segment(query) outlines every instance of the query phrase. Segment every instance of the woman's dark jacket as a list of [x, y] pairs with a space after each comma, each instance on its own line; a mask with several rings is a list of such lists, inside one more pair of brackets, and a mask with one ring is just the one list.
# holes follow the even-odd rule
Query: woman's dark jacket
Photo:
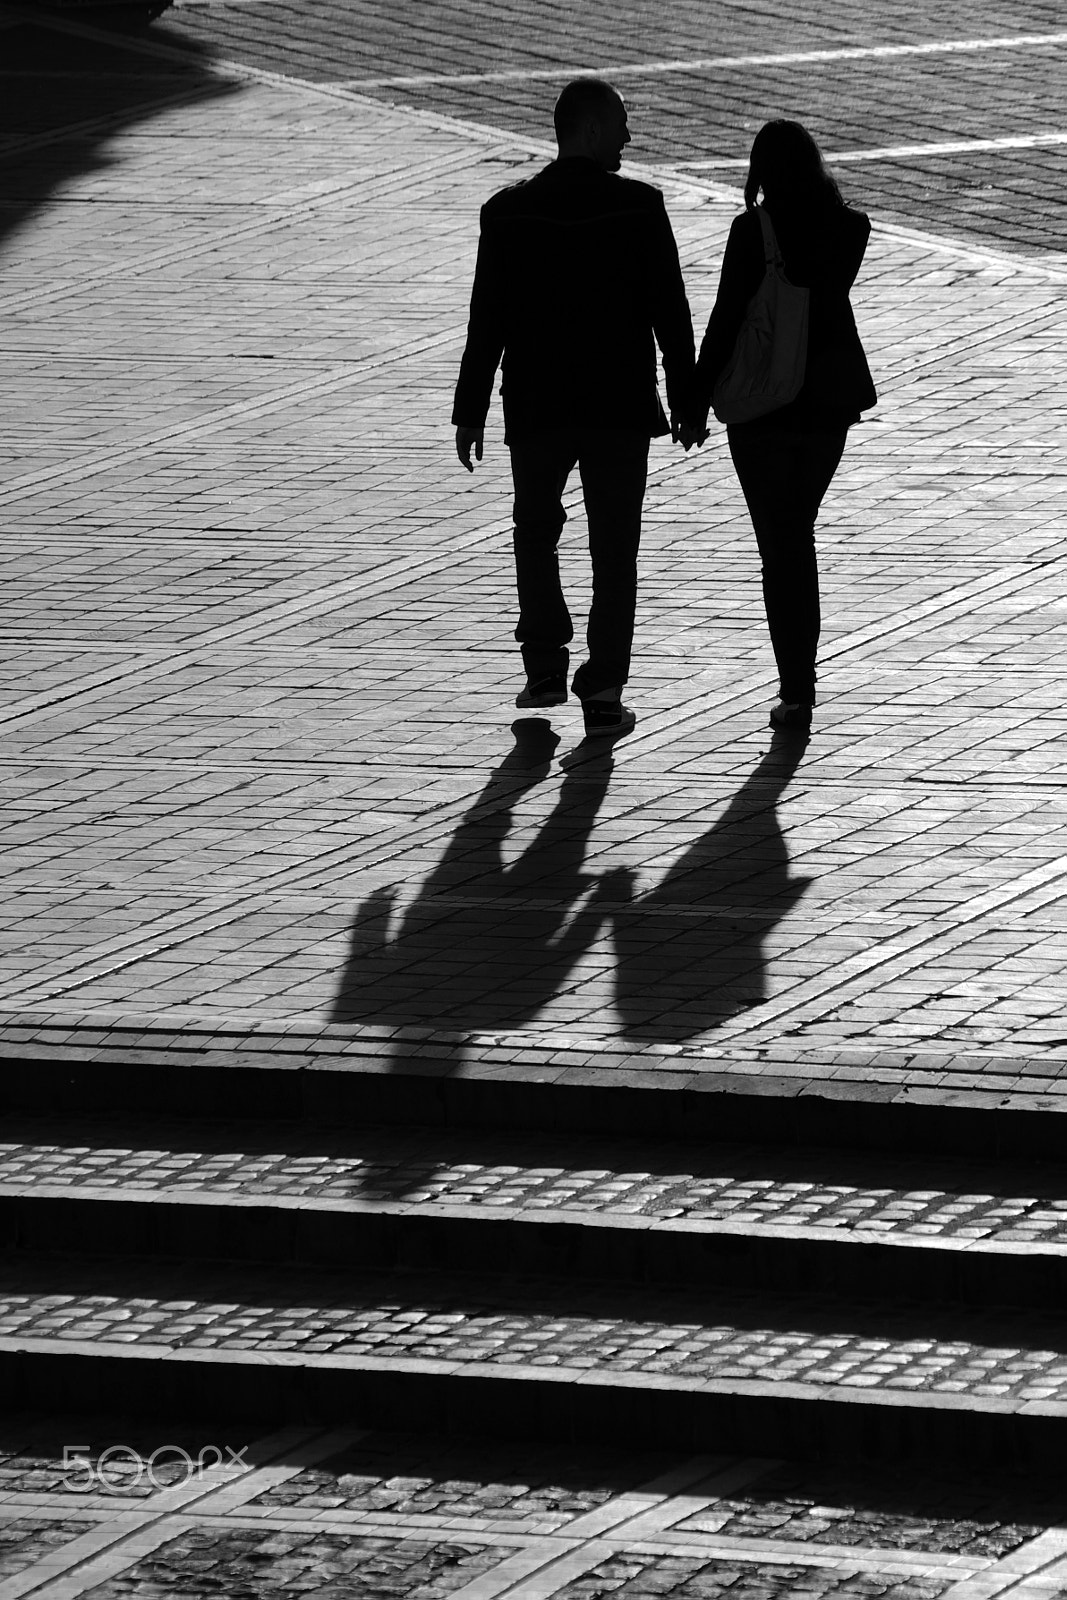
[[[849, 300], [849, 292], [862, 263], [871, 226], [866, 214], [837, 204], [821, 213], [792, 216], [766, 209], [774, 224], [787, 278], [794, 284], [810, 288], [808, 352], [804, 384], [794, 401], [763, 418], [735, 426], [838, 427], [858, 420], [862, 411], [876, 404], [876, 394]], [[748, 305], [764, 277], [765, 265], [760, 219], [753, 208], [733, 220], [723, 260], [718, 293], [697, 362], [691, 417], [702, 422], [706, 417], [716, 381], [729, 360]]]

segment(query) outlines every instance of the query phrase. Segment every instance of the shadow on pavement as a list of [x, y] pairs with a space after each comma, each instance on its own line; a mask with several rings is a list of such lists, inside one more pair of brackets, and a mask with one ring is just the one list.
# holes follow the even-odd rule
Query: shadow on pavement
[[[192, 101], [236, 93], [240, 86], [212, 75], [206, 52], [183, 42], [181, 52], [162, 57], [137, 49], [136, 41], [120, 32], [96, 38], [49, 18], [29, 20], [9, 14], [0, 4], [0, 87], [6, 108], [0, 140], [0, 250], [11, 247], [11, 236], [22, 224], [51, 203], [62, 202], [69, 181], [96, 173], [122, 161], [120, 137], [128, 129], [150, 120], [176, 99]], [[72, 248], [70, 267], [84, 270]]]
[[[636, 1039], [678, 1040], [704, 1032], [767, 996], [765, 937], [802, 895], [810, 879], [791, 877], [777, 804], [803, 755], [804, 741], [778, 738], [722, 814], [652, 891], [635, 897], [632, 874], [626, 867], [599, 873], [584, 870], [587, 851], [612, 772], [611, 750], [568, 766], [555, 806], [521, 854], [508, 863], [504, 851], [517, 801], [548, 774], [558, 736], [539, 718], [514, 723], [516, 745], [496, 768], [414, 900], [399, 914], [397, 886], [378, 889], [361, 904], [352, 926], [349, 954], [331, 1021], [392, 1027], [397, 1046], [432, 1029], [455, 1037], [453, 1068], [463, 1062], [465, 1033], [524, 1028], [565, 988], [580, 962], [590, 1010], [607, 1009], [612, 987], [623, 1034]], [[602, 997], [587, 957], [609, 926], [614, 932], [614, 957], [605, 952]]]
[[767, 998], [766, 937], [802, 896], [812, 879], [790, 876], [788, 854], [777, 815], [777, 806], [807, 747], [803, 739], [774, 734], [772, 745], [723, 813], [672, 868], [656, 888], [615, 911], [616, 1004], [624, 1036], [638, 1040], [678, 1041], [703, 1033]]
[[[626, 873], [597, 875], [582, 871], [587, 847], [614, 765], [609, 751], [567, 772], [555, 808], [520, 855], [508, 865], [504, 851], [516, 802], [548, 775], [558, 737], [544, 720], [530, 717], [514, 723], [515, 745], [495, 770], [452, 837], [443, 857], [395, 926], [396, 887], [377, 890], [358, 909], [352, 930], [350, 950], [332, 1021], [392, 1024], [402, 1039], [404, 1028], [464, 1031], [525, 1026], [560, 990], [605, 926], [604, 898], [613, 898], [629, 883]], [[463, 1058], [462, 1039], [456, 1039], [456, 1066]]]

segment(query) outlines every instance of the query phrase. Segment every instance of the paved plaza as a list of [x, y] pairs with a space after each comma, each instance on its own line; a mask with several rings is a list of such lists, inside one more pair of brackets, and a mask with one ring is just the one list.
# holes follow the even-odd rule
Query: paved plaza
[[[842, 1096], [1053, 1110], [1067, 1097], [1067, 634], [1065, 23], [1059, 3], [749, 5], [344, 3], [324, 0], [181, 0], [147, 34], [129, 37], [0, 5], [0, 71], [14, 116], [0, 145], [0, 307], [4, 316], [2, 785], [0, 1037], [31, 1054], [41, 1040], [78, 1050], [299, 1049], [399, 1066], [422, 1051], [457, 1078], [520, 1062], [527, 1075], [591, 1081], [792, 1082]], [[772, 114], [805, 120], [875, 228], [853, 301], [881, 401], [853, 433], [819, 527], [824, 624], [816, 727], [809, 744], [773, 742], [765, 722], [776, 691], [753, 539], [721, 430], [698, 452], [653, 442], [628, 736], [606, 751], [583, 740], [576, 702], [535, 718], [517, 714], [509, 471], [498, 402], [475, 475], [458, 466], [449, 422], [483, 199], [550, 158], [550, 105], [569, 75], [604, 71], [626, 95], [634, 137], [624, 169], [663, 188], [700, 338], [754, 130]], [[248, 1593], [262, 1538], [298, 1589], [304, 1559], [347, 1593], [471, 1596], [793, 1595], [969, 1600], [1067, 1594], [1062, 1508], [1020, 1489], [1022, 1511], [957, 1485], [917, 1534], [885, 1481], [870, 1490], [883, 1521], [842, 1523], [842, 1487], [764, 1460], [624, 1461], [609, 1491], [601, 1468], [547, 1460], [537, 1484], [598, 1483], [596, 1495], [510, 1501], [517, 1463], [500, 1458], [468, 1500], [462, 1448], [379, 1439], [369, 1466], [357, 1438], [307, 1431], [256, 1445], [257, 1477], [166, 1487], [142, 1505], [89, 1496], [61, 1518], [58, 1423], [9, 1434], [11, 1511], [0, 1549], [0, 1595]], [[581, 496], [572, 493], [564, 561], [576, 613], [588, 598]], [[350, 1481], [461, 1485], [397, 1504], [337, 1486]], [[214, 1588], [182, 1589], [158, 1565], [206, 1572], [225, 1527], [227, 1574]], [[380, 1563], [379, 1588], [345, 1589], [355, 1540]], [[1062, 1237], [1055, 1206], [1035, 1226]]]
[[[1053, 86], [1067, 50], [1046, 6], [1019, 13], [1014, 43], [931, 29], [804, 21], [773, 42], [764, 26], [703, 40], [702, 55], [782, 53], [780, 71], [632, 67], [633, 164], [665, 187], [698, 327], [707, 315], [754, 111], [781, 109], [785, 78], [824, 142], [855, 157], [869, 100], [902, 104], [872, 135], [877, 151], [932, 141], [931, 82], [967, 100], [952, 174], [908, 156], [841, 163], [847, 188], [875, 212], [875, 233], [854, 299], [882, 401], [852, 439], [820, 531], [825, 620], [817, 733], [804, 751], [772, 750], [764, 721], [774, 687], [751, 534], [720, 433], [688, 457], [662, 440], [653, 449], [632, 699], [639, 727], [607, 757], [580, 742], [577, 713], [566, 708], [515, 744], [508, 466], [497, 413], [473, 480], [455, 463], [448, 420], [482, 198], [543, 161], [553, 81], [611, 51], [602, 33], [559, 35], [552, 61], [523, 29], [494, 72], [492, 39], [469, 40], [449, 12], [432, 38], [379, 16], [380, 41], [351, 38], [342, 6], [311, 7], [319, 32], [279, 4], [183, 4], [137, 48], [66, 33], [44, 63], [40, 35], [11, 24], [29, 131], [7, 145], [14, 170], [2, 281], [11, 410], [5, 432], [5, 884], [3, 1008], [10, 1021], [317, 1031], [330, 1024], [396, 1041], [447, 1033], [460, 1065], [494, 1040], [613, 1061], [620, 1053], [701, 1066], [790, 1055], [806, 1076], [825, 1070], [923, 1087], [1055, 1094], [1067, 1053], [1063, 995], [1065, 888], [1063, 320], [1067, 259], [1043, 200], [1053, 145]], [[983, 223], [954, 230], [939, 195], [982, 192], [1010, 160], [1014, 174]], [[578, 606], [585, 578], [580, 513], [567, 552]], [[1027, 86], [1018, 128], [992, 83]], [[987, 171], [989, 140], [1015, 139]]]

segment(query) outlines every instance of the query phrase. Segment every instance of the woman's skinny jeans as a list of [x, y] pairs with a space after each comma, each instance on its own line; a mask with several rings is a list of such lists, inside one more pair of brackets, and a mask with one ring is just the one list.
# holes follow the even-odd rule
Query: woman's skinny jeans
[[784, 702], [815, 703], [816, 657], [821, 622], [818, 574], [814, 534], [820, 504], [843, 454], [848, 427], [793, 429], [762, 422], [727, 429], [730, 451], [753, 524], [762, 565], [762, 583], [767, 619]]

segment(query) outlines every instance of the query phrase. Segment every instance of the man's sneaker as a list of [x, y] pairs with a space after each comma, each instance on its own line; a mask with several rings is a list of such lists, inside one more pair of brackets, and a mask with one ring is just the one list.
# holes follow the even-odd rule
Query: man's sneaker
[[607, 735], [622, 735], [632, 730], [636, 722], [636, 715], [619, 700], [612, 701], [592, 699], [582, 701], [586, 736]]
[[804, 733], [810, 731], [813, 707], [809, 704], [780, 701], [770, 710], [769, 721], [771, 728], [781, 731]]
[[567, 698], [566, 673], [560, 672], [535, 680], [528, 680], [526, 686], [516, 697], [515, 703], [518, 708], [547, 707], [564, 703]]

